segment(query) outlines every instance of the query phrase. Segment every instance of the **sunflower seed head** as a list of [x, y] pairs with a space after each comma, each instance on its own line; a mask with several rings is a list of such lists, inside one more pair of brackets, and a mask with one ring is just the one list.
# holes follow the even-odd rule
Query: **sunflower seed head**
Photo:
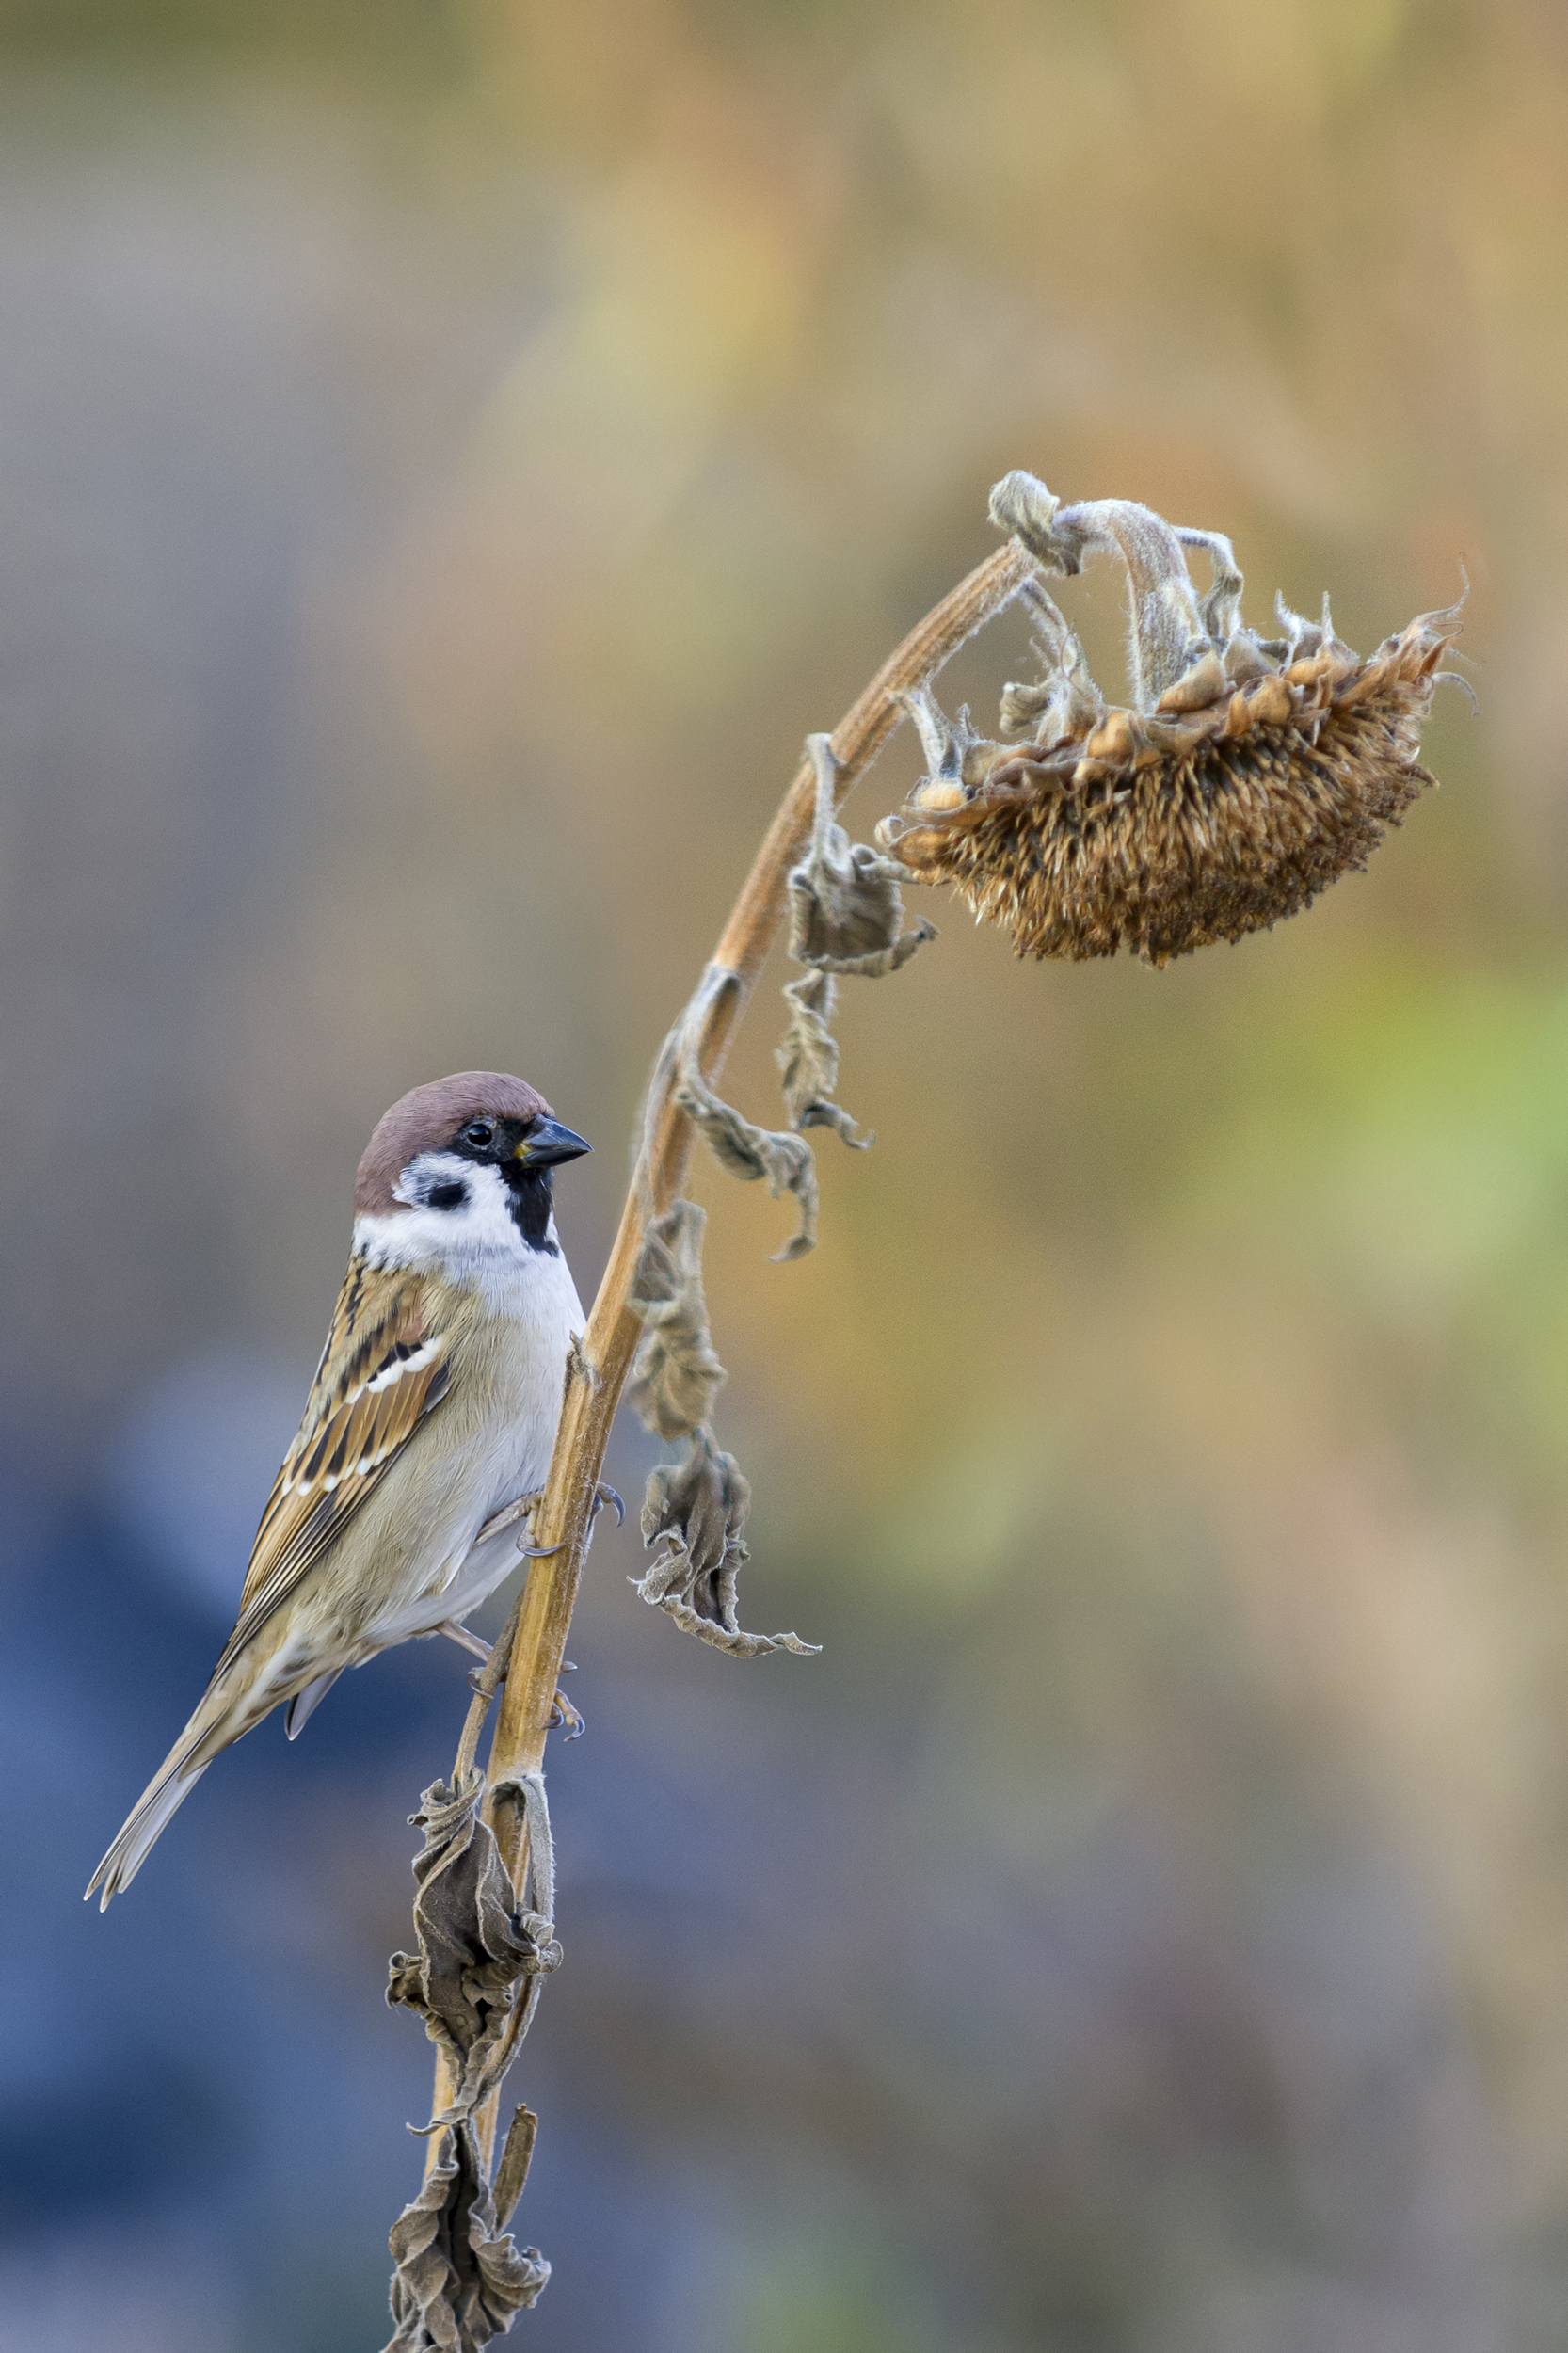
[[[1417, 762], [1418, 741], [1447, 649], [1459, 633], [1461, 605], [1419, 616], [1364, 661], [1336, 634], [1326, 597], [1319, 622], [1276, 602], [1281, 636], [1261, 641], [1240, 620], [1243, 581], [1228, 541], [1218, 534], [1172, 527], [1133, 502], [1103, 501], [1064, 507], [1029, 475], [1013, 474], [993, 492], [992, 513], [1056, 571], [1072, 572], [1094, 548], [1114, 549], [1127, 568], [1132, 614], [1130, 705], [1107, 709], [1067, 623], [1037, 583], [1028, 592], [1046, 673], [1037, 686], [1008, 686], [1002, 700], [1002, 731], [1033, 730], [1021, 746], [964, 742], [959, 757], [942, 744], [934, 705], [920, 728], [933, 771], [876, 836], [917, 880], [953, 885], [978, 916], [1008, 926], [1020, 954], [1077, 958], [1112, 955], [1124, 946], [1156, 966], [1218, 939], [1234, 940], [1300, 910], [1342, 872], [1360, 866], [1432, 777]], [[1204, 551], [1212, 581], [1201, 601], [1187, 573], [1184, 545]]]

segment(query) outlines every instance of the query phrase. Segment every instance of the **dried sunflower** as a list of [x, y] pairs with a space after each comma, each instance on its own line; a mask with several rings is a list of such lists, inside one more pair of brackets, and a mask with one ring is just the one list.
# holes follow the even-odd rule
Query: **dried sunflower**
[[[1432, 777], [1416, 757], [1445, 653], [1458, 633], [1460, 606], [1418, 616], [1365, 661], [1335, 634], [1326, 596], [1320, 623], [1306, 622], [1275, 600], [1283, 635], [1262, 640], [1241, 622], [1242, 576], [1223, 536], [1174, 527], [1134, 502], [1102, 501], [1064, 508], [1033, 476], [1013, 473], [992, 491], [992, 520], [1016, 533], [1046, 569], [1073, 575], [1090, 550], [1112, 550], [1127, 566], [1131, 603], [1131, 707], [1108, 708], [1071, 628], [1037, 579], [1026, 585], [1047, 673], [1039, 684], [1006, 688], [1001, 728], [1032, 733], [1023, 744], [989, 741], [945, 718], [926, 689], [907, 697], [931, 769], [901, 810], [882, 823], [877, 837], [917, 881], [952, 884], [979, 916], [1010, 927], [1018, 953], [1078, 959], [1112, 955], [1124, 944], [1154, 966], [1219, 939], [1234, 940], [1297, 912], [1343, 872], [1359, 867]], [[1200, 602], [1182, 551], [1193, 545], [1208, 555], [1212, 584]]]

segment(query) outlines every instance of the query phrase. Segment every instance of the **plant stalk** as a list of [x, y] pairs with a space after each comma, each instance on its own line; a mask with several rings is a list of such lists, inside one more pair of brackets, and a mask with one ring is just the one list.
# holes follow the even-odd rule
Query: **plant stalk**
[[[533, 1517], [533, 1542], [560, 1548], [534, 1561], [502, 1644], [508, 1663], [488, 1762], [487, 1808], [515, 1886], [521, 1884], [526, 1833], [520, 1807], [493, 1800], [496, 1783], [541, 1770], [547, 1733], [595, 1510], [596, 1491], [615, 1414], [644, 1328], [628, 1305], [648, 1220], [666, 1209], [683, 1186], [694, 1137], [691, 1121], [669, 1098], [673, 1074], [662, 1064], [645, 1117], [645, 1144], [583, 1340], [570, 1358], [547, 1486]], [[1037, 567], [1033, 557], [1014, 538], [963, 580], [906, 637], [832, 732], [840, 803], [905, 716], [901, 696], [930, 680], [963, 644], [1009, 602]], [[810, 832], [816, 793], [815, 771], [804, 760], [767, 831], [712, 959], [733, 979], [714, 999], [704, 1025], [697, 1060], [705, 1078], [716, 1078], [783, 915], [788, 876]], [[493, 2152], [499, 2092], [477, 2120], [487, 2166]], [[447, 2106], [453, 2089], [443, 2060], [438, 2058], [434, 2113]], [[434, 2163], [440, 2136], [428, 2145]]]

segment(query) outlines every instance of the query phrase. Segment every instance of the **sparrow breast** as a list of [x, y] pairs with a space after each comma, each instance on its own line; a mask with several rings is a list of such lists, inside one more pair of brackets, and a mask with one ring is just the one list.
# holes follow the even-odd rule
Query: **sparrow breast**
[[406, 1567], [383, 1587], [384, 1612], [368, 1631], [376, 1648], [474, 1607], [517, 1564], [517, 1543], [502, 1540], [471, 1560], [473, 1536], [494, 1511], [542, 1485], [548, 1470], [571, 1340], [586, 1321], [555, 1230], [547, 1194], [521, 1202], [499, 1170], [442, 1150], [422, 1154], [399, 1178], [400, 1206], [387, 1215], [362, 1214], [355, 1224], [354, 1253], [373, 1277], [402, 1273], [421, 1280], [426, 1326], [444, 1332], [450, 1372], [447, 1393], [410, 1449], [409, 1479], [389, 1482], [386, 1541]]

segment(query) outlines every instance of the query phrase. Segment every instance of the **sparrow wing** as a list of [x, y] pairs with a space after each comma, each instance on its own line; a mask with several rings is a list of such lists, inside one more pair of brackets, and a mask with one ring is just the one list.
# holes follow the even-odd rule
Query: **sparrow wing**
[[214, 1673], [221, 1673], [334, 1543], [424, 1418], [446, 1395], [450, 1375], [447, 1335], [433, 1327], [424, 1281], [405, 1272], [373, 1270], [357, 1257], [349, 1266], [300, 1428], [280, 1470], [264, 1513], [243, 1589], [238, 1619]]

